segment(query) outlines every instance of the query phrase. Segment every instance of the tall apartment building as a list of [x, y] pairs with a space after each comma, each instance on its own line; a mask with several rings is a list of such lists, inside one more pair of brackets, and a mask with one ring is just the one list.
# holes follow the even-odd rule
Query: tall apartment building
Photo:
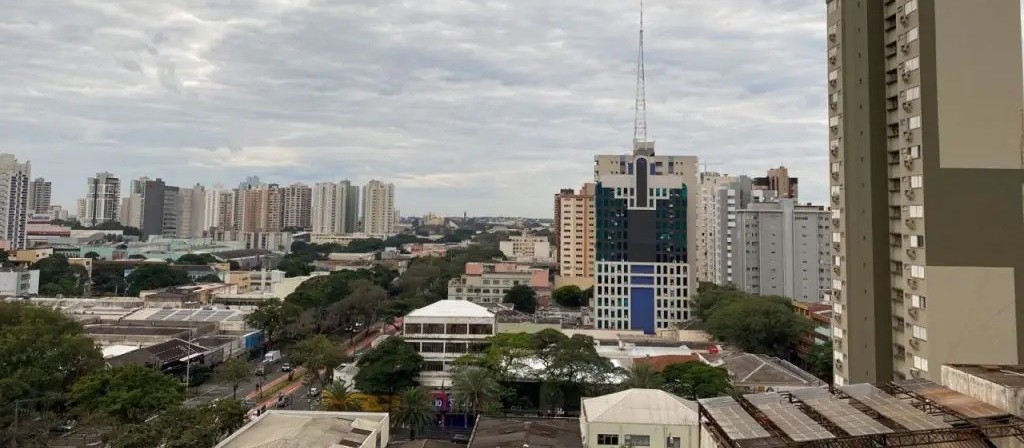
[[221, 220], [223, 216], [222, 210], [222, 206], [226, 190], [222, 184], [216, 184], [205, 191], [204, 206], [204, 219], [202, 229], [204, 232], [208, 232], [212, 229], [217, 229], [221, 227]]
[[539, 262], [546, 263], [551, 261], [551, 249], [548, 237], [544, 236], [536, 236], [528, 235], [515, 235], [509, 236], [507, 240], [499, 242], [499, 249], [509, 260], [519, 262]]
[[1021, 317], [1024, 299], [1024, 234], [1021, 230], [1024, 175], [1021, 146], [1022, 74], [1020, 4], [1012, 0], [911, 0], [865, 1], [831, 0], [827, 2], [828, 75], [831, 193], [837, 272], [833, 279], [835, 383], [878, 382], [894, 378], [924, 377], [938, 382], [943, 363], [1016, 364], [1023, 361], [1024, 339]]
[[30, 162], [19, 163], [13, 154], [0, 154], [0, 248], [9, 249], [26, 249], [26, 233], [29, 208], [28, 195], [31, 171]]
[[359, 187], [354, 185], [348, 180], [344, 180], [337, 183], [318, 183], [314, 185], [311, 202], [311, 221], [312, 233], [334, 235], [349, 234], [358, 232], [359, 212]]
[[284, 205], [282, 189], [276, 184], [270, 184], [252, 188], [236, 190], [235, 201], [235, 212], [234, 227], [238, 230], [245, 232], [278, 232], [282, 230], [284, 221]]
[[766, 198], [771, 199], [782, 199], [786, 198], [793, 199], [798, 199], [798, 178], [790, 177], [786, 167], [780, 166], [781, 167], [769, 169], [766, 177], [755, 177], [753, 180], [753, 189], [763, 191]]
[[781, 199], [774, 202], [753, 202], [736, 212], [737, 219], [729, 235], [736, 250], [732, 259], [735, 285], [742, 290], [755, 294], [783, 296], [805, 302], [820, 302], [831, 285], [831, 236], [828, 211], [821, 206], [801, 205], [792, 199]]
[[311, 214], [312, 190], [309, 186], [299, 183], [297, 183], [281, 189], [283, 215], [282, 228], [290, 228], [306, 230], [310, 229], [311, 225]]
[[179, 188], [175, 186], [168, 186], [162, 179], [158, 178], [154, 180], [146, 180], [142, 186], [141, 202], [142, 206], [140, 231], [144, 237], [154, 236], [164, 236], [173, 237], [178, 235], [179, 221]]
[[52, 183], [40, 177], [30, 181], [28, 193], [28, 205], [30, 213], [39, 214], [46, 214], [50, 213], [50, 209], [52, 196]]
[[734, 201], [728, 204], [719, 201], [719, 191], [736, 180], [736, 177], [713, 172], [701, 172], [700, 177], [700, 187], [698, 208], [696, 251], [694, 257], [695, 271], [694, 275], [697, 282], [707, 282], [722, 283], [716, 275], [721, 271], [724, 261], [723, 252], [719, 250], [725, 237], [718, 226], [724, 207], [731, 207], [734, 211], [736, 205]]
[[179, 188], [175, 203], [175, 209], [174, 211], [177, 215], [177, 230], [175, 236], [182, 238], [193, 238], [202, 237], [204, 233], [205, 215], [206, 209], [205, 205], [206, 195], [205, 187], [197, 183], [193, 188]]
[[87, 192], [85, 198], [84, 220], [82, 222], [83, 226], [92, 227], [107, 222], [116, 222], [119, 216], [118, 212], [121, 200], [120, 180], [111, 173], [107, 172], [102, 172], [93, 177], [87, 179]]
[[363, 205], [362, 209], [363, 217], [363, 232], [370, 236], [387, 237], [396, 234], [397, 218], [394, 202], [394, 184], [386, 183], [376, 180], [370, 180], [363, 188]]
[[564, 189], [554, 196], [554, 231], [558, 261], [559, 273], [555, 280], [556, 286], [575, 285], [585, 289], [594, 286], [595, 240], [595, 183], [585, 183], [578, 192], [571, 189]]
[[142, 228], [142, 196], [145, 189], [145, 184], [150, 180], [147, 176], [131, 180], [129, 187], [129, 194], [121, 200], [121, 204], [118, 217], [119, 222], [125, 226], [138, 228]]

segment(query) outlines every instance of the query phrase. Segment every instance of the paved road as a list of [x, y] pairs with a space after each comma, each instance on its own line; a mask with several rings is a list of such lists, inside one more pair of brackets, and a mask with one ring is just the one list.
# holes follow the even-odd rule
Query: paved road
[[[219, 398], [232, 397], [232, 385], [223, 383], [217, 383], [212, 380], [196, 388], [190, 389], [188, 398], [185, 403], [186, 406], [199, 406]], [[260, 386], [267, 387], [277, 381], [281, 381], [288, 373], [280, 371], [281, 361], [268, 368], [267, 375], [262, 377], [258, 376], [253, 376], [247, 381], [240, 384], [237, 394], [238, 399], [254, 398]], [[260, 361], [257, 360], [250, 363], [252, 370], [255, 370]]]

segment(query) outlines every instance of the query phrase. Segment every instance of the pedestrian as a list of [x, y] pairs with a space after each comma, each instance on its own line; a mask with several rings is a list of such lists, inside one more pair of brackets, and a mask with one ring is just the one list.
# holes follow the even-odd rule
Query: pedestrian
[[288, 377], [288, 381], [293, 381], [293, 371], [289, 371]]

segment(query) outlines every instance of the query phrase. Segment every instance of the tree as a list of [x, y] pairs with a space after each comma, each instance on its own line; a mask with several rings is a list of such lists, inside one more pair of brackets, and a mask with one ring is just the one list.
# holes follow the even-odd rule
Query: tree
[[744, 298], [733, 299], [716, 306], [707, 323], [707, 330], [718, 339], [738, 346], [746, 352], [786, 357], [794, 344], [809, 327], [810, 323], [795, 313], [788, 299], [777, 297], [748, 296]]
[[354, 398], [353, 393], [349, 385], [343, 380], [336, 380], [324, 388], [321, 404], [321, 409], [327, 411], [362, 411], [361, 407], [358, 401]]
[[176, 269], [165, 263], [143, 263], [134, 269], [127, 277], [128, 289], [128, 294], [134, 296], [138, 295], [140, 291], [190, 284], [190, 280], [185, 272], [180, 269]]
[[41, 295], [48, 296], [80, 296], [83, 291], [84, 281], [87, 275], [83, 266], [71, 265], [65, 255], [55, 254], [40, 260], [33, 264], [31, 268], [39, 270], [39, 290]]
[[8, 251], [0, 249], [0, 265], [6, 265], [9, 263], [10, 255]]
[[703, 321], [708, 321], [715, 310], [722, 306], [737, 300], [741, 300], [749, 297], [749, 294], [739, 290], [735, 286], [731, 285], [720, 286], [709, 282], [702, 282], [698, 288], [698, 293], [694, 299], [695, 313], [698, 318]]
[[433, 401], [426, 389], [419, 387], [412, 387], [402, 391], [399, 409], [395, 414], [395, 422], [400, 425], [409, 427], [410, 435], [410, 440], [415, 440], [415, 429], [421, 426], [432, 422], [435, 415], [435, 410], [433, 405]]
[[623, 386], [627, 389], [631, 388], [658, 389], [664, 384], [664, 379], [660, 373], [656, 371], [648, 364], [635, 364], [629, 369], [629, 377]]
[[[38, 420], [50, 425], [53, 420], [46, 420], [47, 416], [62, 409], [65, 402], [65, 395], [76, 381], [103, 366], [102, 354], [93, 341], [84, 335], [80, 324], [53, 309], [16, 302], [0, 302], [0, 404], [0, 428], [11, 428], [14, 420], [14, 406], [7, 406], [17, 400], [42, 400], [20, 409], [19, 432], [0, 431], [0, 446], [7, 446], [14, 436], [27, 444], [30, 436], [26, 422]], [[49, 431], [49, 425], [42, 430]]]
[[287, 255], [278, 262], [277, 269], [285, 271], [285, 276], [289, 278], [308, 275], [313, 272], [314, 268], [308, 263], [294, 256]]
[[728, 373], [725, 369], [711, 366], [697, 361], [673, 364], [667, 366], [661, 373], [665, 380], [663, 387], [666, 391], [681, 397], [693, 400], [727, 395], [731, 390], [731, 386], [729, 382]]
[[207, 274], [195, 280], [195, 283], [222, 283], [221, 279], [218, 275], [214, 274]]
[[342, 361], [344, 354], [340, 347], [331, 342], [325, 335], [317, 335], [301, 341], [293, 347], [290, 356], [293, 361], [304, 366], [310, 376], [307, 388], [311, 390], [315, 384], [319, 384], [321, 389], [325, 387], [329, 378], [333, 373], [333, 369]]
[[279, 331], [297, 320], [300, 313], [300, 309], [292, 304], [275, 301], [269, 301], [262, 304], [252, 312], [244, 317], [247, 325], [261, 330], [265, 333], [267, 344], [273, 343], [273, 338]]
[[129, 425], [111, 441], [110, 448], [150, 448], [154, 447], [177, 448], [212, 448], [225, 436], [239, 429], [245, 422], [246, 409], [239, 400], [219, 400], [196, 408], [178, 406], [167, 409], [151, 422]]
[[529, 285], [515, 285], [507, 291], [503, 299], [503, 303], [509, 303], [513, 304], [514, 309], [526, 313], [534, 313], [537, 307], [537, 301], [536, 292]]
[[585, 291], [578, 286], [574, 285], [568, 285], [555, 289], [552, 293], [552, 299], [558, 304], [562, 306], [576, 308], [587, 305], [588, 301], [588, 297]]
[[113, 418], [120, 423], [125, 424], [141, 423], [150, 417], [181, 403], [184, 398], [184, 386], [174, 379], [156, 370], [133, 364], [93, 373], [78, 380], [71, 389], [70, 396], [80, 409], [90, 412], [96, 412]]
[[83, 257], [86, 258], [92, 259], [94, 260], [100, 258], [100, 256], [97, 252], [93, 251], [90, 251], [85, 253]]
[[419, 374], [423, 366], [423, 357], [409, 344], [399, 337], [395, 336], [387, 339], [375, 348], [363, 353], [360, 357], [357, 364], [359, 370], [354, 379], [357, 388], [361, 391], [373, 394], [392, 394], [396, 391], [415, 386], [415, 379]]
[[215, 378], [219, 381], [227, 383], [232, 386], [232, 399], [237, 399], [237, 392], [241, 384], [245, 381], [250, 378], [252, 371], [251, 367], [244, 359], [235, 357], [224, 362], [217, 367], [215, 373]]
[[824, 381], [831, 383], [833, 380], [833, 346], [831, 341], [824, 344], [815, 345], [808, 351], [807, 360], [811, 370], [816, 376]]
[[496, 378], [494, 372], [483, 367], [475, 366], [459, 366], [452, 374], [452, 389], [454, 397], [454, 404], [473, 415], [483, 412], [498, 411], [501, 407], [501, 398], [503, 391], [502, 387]]
[[183, 255], [177, 259], [176, 263], [186, 265], [206, 265], [212, 263], [217, 263], [219, 260], [211, 254], [201, 254], [189, 253]]
[[367, 253], [382, 250], [385, 248], [384, 242], [382, 240], [375, 238], [370, 238], [366, 239], [353, 239], [348, 245], [344, 246], [342, 252], [351, 253]]

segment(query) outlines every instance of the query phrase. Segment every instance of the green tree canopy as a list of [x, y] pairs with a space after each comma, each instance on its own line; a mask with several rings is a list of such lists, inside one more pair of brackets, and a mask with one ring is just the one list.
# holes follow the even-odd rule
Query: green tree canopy
[[70, 396], [80, 409], [90, 412], [96, 412], [110, 417], [122, 424], [140, 423], [160, 412], [180, 404], [184, 397], [184, 386], [173, 378], [155, 370], [137, 365], [128, 365], [107, 370], [97, 371], [82, 378], [73, 385]]
[[284, 303], [276, 301], [267, 301], [262, 304], [256, 309], [245, 317], [246, 324], [250, 326], [264, 331], [268, 343], [272, 343], [275, 335], [279, 333], [282, 329], [296, 321], [301, 311], [298, 307], [289, 303]]
[[719, 396], [728, 395], [732, 389], [726, 369], [714, 367], [697, 361], [673, 364], [666, 367], [661, 374], [664, 379], [663, 389], [682, 398], [694, 400]]
[[132, 296], [137, 296], [141, 291], [188, 284], [191, 282], [185, 271], [173, 267], [164, 263], [142, 263], [133, 270], [127, 277], [128, 289], [128, 294]]
[[552, 293], [552, 300], [559, 305], [569, 307], [577, 308], [582, 306], [586, 306], [590, 298], [586, 291], [575, 285], [568, 285], [555, 289]]
[[301, 341], [294, 346], [289, 355], [291, 360], [304, 366], [310, 376], [309, 389], [318, 383], [322, 389], [327, 384], [327, 380], [332, 374], [335, 367], [339, 365], [344, 356], [343, 350], [324, 335], [317, 335]]
[[515, 285], [507, 291], [502, 302], [512, 304], [515, 310], [526, 313], [535, 313], [537, 306], [537, 299], [536, 292], [529, 285]]
[[111, 448], [150, 448], [154, 447], [177, 448], [212, 448], [224, 437], [244, 426], [246, 410], [239, 400], [218, 400], [196, 408], [180, 407], [169, 408], [153, 421], [147, 423], [127, 425], [111, 442]]
[[471, 414], [477, 414], [481, 412], [498, 412], [501, 408], [501, 398], [504, 392], [503, 388], [497, 379], [495, 372], [484, 367], [476, 366], [459, 366], [453, 372], [452, 377], [453, 405]]
[[834, 362], [832, 341], [819, 345], [815, 345], [810, 349], [807, 357], [807, 361], [813, 374], [824, 381], [831, 383], [833, 380], [833, 370]]
[[87, 276], [85, 269], [81, 266], [70, 264], [66, 256], [59, 254], [54, 254], [35, 263], [30, 268], [39, 270], [39, 289], [40, 295], [47, 296], [81, 296], [85, 280]]
[[216, 369], [214, 375], [217, 380], [230, 384], [232, 387], [232, 399], [237, 399], [237, 391], [241, 384], [250, 378], [252, 374], [252, 370], [249, 364], [245, 359], [237, 357], [233, 357], [222, 363]]
[[415, 429], [432, 422], [436, 412], [433, 405], [433, 401], [427, 390], [421, 387], [411, 387], [404, 390], [401, 395], [400, 406], [394, 417], [395, 423], [409, 428], [410, 432], [410, 439], [415, 441]]
[[358, 364], [359, 370], [354, 379], [356, 387], [363, 392], [374, 394], [389, 394], [415, 385], [415, 379], [423, 368], [423, 358], [413, 346], [396, 336], [388, 338], [375, 348], [364, 353], [359, 357]]
[[320, 406], [322, 410], [339, 412], [350, 411], [362, 411], [361, 406], [355, 398], [350, 385], [343, 380], [338, 379], [324, 387], [323, 398]]
[[809, 322], [795, 314], [789, 300], [781, 297], [767, 297], [754, 296], [730, 301], [717, 307], [707, 322], [707, 330], [718, 339], [737, 346], [748, 352], [785, 357], [793, 345], [809, 327]]
[[744, 299], [750, 295], [731, 285], [719, 286], [712, 283], [702, 282], [698, 288], [698, 293], [694, 299], [695, 313], [698, 318], [704, 321], [708, 321], [713, 313], [718, 307], [723, 306], [734, 301]]
[[289, 278], [309, 275], [314, 270], [313, 266], [299, 257], [289, 254], [282, 258], [276, 268], [285, 272], [285, 276]]
[[177, 264], [196, 265], [203, 265], [220, 262], [217, 258], [210, 254], [202, 254], [188, 253], [178, 258], [176, 262]]
[[660, 373], [656, 371], [648, 364], [635, 364], [629, 370], [629, 375], [626, 382], [622, 385], [624, 389], [634, 388], [653, 389], [660, 389], [664, 384], [664, 378]]
[[93, 251], [88, 251], [90, 252], [86, 252], [83, 256], [85, 258], [96, 259], [100, 258], [100, 256], [97, 252]]

